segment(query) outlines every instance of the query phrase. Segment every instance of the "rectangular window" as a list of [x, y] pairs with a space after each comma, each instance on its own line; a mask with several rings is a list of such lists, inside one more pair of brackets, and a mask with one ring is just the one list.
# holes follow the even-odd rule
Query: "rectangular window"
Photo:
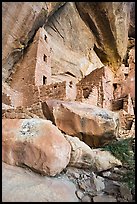
[[47, 57], [44, 53], [43, 59], [46, 63], [47, 61]]
[[47, 77], [43, 76], [43, 84], [44, 86], [47, 82]]
[[44, 39], [46, 42], [47, 40], [47, 36], [45, 34]]

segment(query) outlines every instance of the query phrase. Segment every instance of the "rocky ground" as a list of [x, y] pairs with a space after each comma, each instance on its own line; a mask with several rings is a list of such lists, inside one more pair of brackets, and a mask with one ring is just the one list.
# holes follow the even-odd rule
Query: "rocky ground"
[[[23, 168], [9, 165], [3, 162], [2, 167], [2, 201], [5, 202], [135, 202], [135, 195], [134, 172], [135, 174], [134, 165], [134, 154], [129, 158], [132, 160], [126, 160], [121, 167], [114, 167], [110, 169], [97, 173], [93, 172], [90, 168], [86, 169], [79, 168], [67, 166], [62, 172], [53, 177], [45, 176], [38, 174], [27, 168]], [[132, 148], [134, 152], [134, 142], [132, 138]], [[120, 159], [124, 158], [122, 154]], [[125, 152], [126, 150], [126, 144], [125, 146]]]

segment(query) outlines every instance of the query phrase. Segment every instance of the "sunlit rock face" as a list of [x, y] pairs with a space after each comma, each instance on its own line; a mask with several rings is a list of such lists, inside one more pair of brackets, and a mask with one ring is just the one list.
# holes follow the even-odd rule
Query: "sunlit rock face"
[[117, 69], [123, 58], [126, 53], [127, 45], [128, 33], [134, 33], [134, 2], [92, 2], [92, 4], [87, 2], [76, 2], [78, 3], [70, 2], [19, 2], [18, 4], [10, 2], [3, 2], [2, 5], [2, 64], [3, 64], [2, 75], [3, 81], [8, 80], [14, 65], [21, 57], [30, 45], [35, 34], [38, 29], [43, 26], [50, 35], [51, 39], [52, 57], [52, 74], [69, 72], [80, 78], [84, 76], [93, 70], [102, 67], [102, 63], [111, 64], [113, 70]]
[[69, 162], [70, 158], [71, 148], [69, 142], [65, 139], [63, 135], [51, 122], [46, 120], [33, 118], [34, 119], [3, 119], [2, 124], [2, 160], [7, 163], [13, 165], [22, 166], [24, 165], [29, 167], [35, 171], [44, 175], [54, 176], [62, 171], [66, 167]]
[[118, 133], [118, 125], [119, 123], [118, 114], [114, 112], [95, 106], [84, 103], [76, 102], [67, 102], [56, 100], [47, 100], [47, 106], [50, 108], [45, 107], [43, 111], [45, 112], [45, 115], [49, 110], [50, 112], [51, 118], [50, 118], [58, 128], [67, 134], [70, 135], [79, 137], [79, 138], [91, 147], [97, 147], [102, 146], [110, 142], [116, 138]]
[[76, 5], [81, 17], [86, 24], [94, 35], [96, 39], [96, 43], [94, 49], [100, 58], [104, 63], [108, 63], [112, 64], [113, 69], [116, 70], [118, 67], [119, 62], [122, 60], [126, 52], [127, 43], [128, 39], [128, 31], [130, 15], [130, 11], [131, 7], [130, 3], [122, 2], [95, 2], [91, 3], [87, 2], [77, 2]]

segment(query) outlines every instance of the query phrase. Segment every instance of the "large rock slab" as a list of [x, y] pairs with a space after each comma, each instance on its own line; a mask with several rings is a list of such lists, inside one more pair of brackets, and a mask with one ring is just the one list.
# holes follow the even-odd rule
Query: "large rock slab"
[[57, 127], [65, 133], [72, 136], [76, 136], [78, 137], [87, 144], [92, 147], [98, 147], [107, 144], [117, 137], [118, 131], [118, 127], [119, 123], [118, 114], [99, 107], [79, 102], [65, 102], [58, 100], [47, 100], [46, 102], [49, 108], [45, 107], [44, 111], [46, 116], [46, 111], [51, 111], [52, 115], [53, 116], [48, 119], [54, 120], [53, 121]]
[[107, 151], [103, 151], [100, 149], [92, 149], [87, 145], [83, 142], [78, 139], [80, 138], [74, 137], [70, 137], [72, 136], [65, 135], [65, 137], [70, 143], [72, 148], [70, 161], [69, 162], [68, 166], [71, 166], [79, 168], [89, 168], [93, 171], [99, 172], [102, 171], [113, 168], [113, 167], [122, 165], [121, 161], [114, 157], [111, 153]]
[[23, 166], [27, 166], [36, 171], [44, 175], [48, 175], [53, 176], [61, 172], [68, 164], [70, 159], [71, 147], [68, 141], [64, 137], [60, 130], [56, 127], [49, 121], [41, 119], [35, 119], [3, 119], [2, 122], [2, 160], [7, 163], [12, 165]]
[[55, 177], [41, 176], [31, 171], [26, 170], [26, 169], [14, 166], [9, 165], [3, 162], [2, 167], [2, 202], [79, 202], [79, 200], [76, 195], [75, 193], [76, 189], [76, 186], [70, 180], [69, 181], [65, 175], [60, 175], [59, 177]]

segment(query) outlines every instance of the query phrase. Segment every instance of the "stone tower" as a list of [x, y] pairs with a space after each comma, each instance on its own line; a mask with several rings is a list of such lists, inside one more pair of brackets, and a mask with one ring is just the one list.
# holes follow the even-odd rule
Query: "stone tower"
[[47, 33], [44, 28], [39, 28], [39, 29], [36, 34], [32, 43], [28, 49], [27, 53], [24, 56], [23, 60], [19, 62], [16, 66], [16, 71], [13, 75], [11, 85], [11, 87], [19, 91], [23, 89], [24, 86], [29, 85], [39, 86], [45, 84], [50, 84], [51, 82], [51, 66], [50, 51], [50, 47], [48, 43], [49, 39], [48, 38]]
[[47, 85], [51, 83], [51, 60], [50, 56], [51, 50], [48, 35], [44, 28], [39, 28], [33, 40], [33, 41], [27, 51], [24, 55], [23, 59], [19, 61], [16, 65], [15, 70], [16, 70], [12, 77], [11, 86], [12, 89], [22, 93], [24, 102], [21, 104], [30, 105], [29, 100], [32, 100], [34, 95], [33, 90], [38, 87], [42, 85]]

